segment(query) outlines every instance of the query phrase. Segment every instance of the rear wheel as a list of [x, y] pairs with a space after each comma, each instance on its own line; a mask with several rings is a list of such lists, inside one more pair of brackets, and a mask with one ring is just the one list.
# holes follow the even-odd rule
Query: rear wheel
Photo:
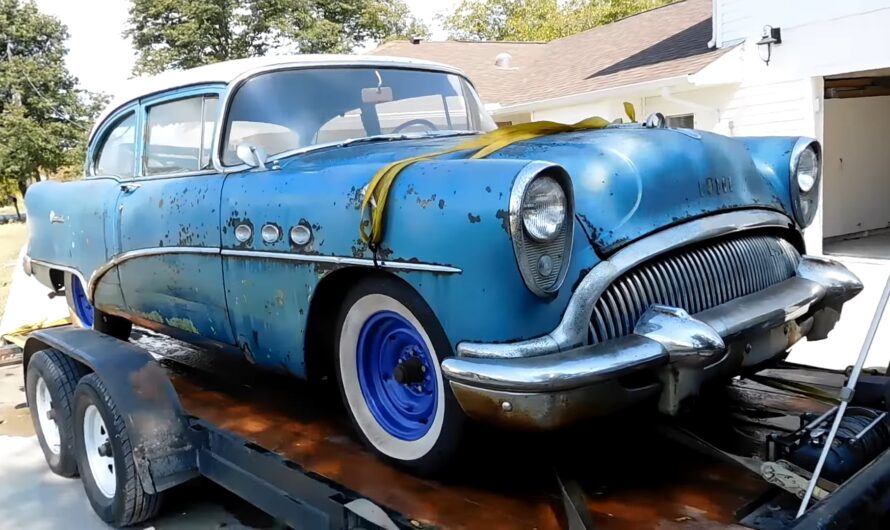
[[78, 276], [66, 272], [65, 279], [65, 288], [66, 298], [72, 323], [80, 327], [93, 329], [122, 340], [128, 340], [133, 324], [122, 318], [108, 314], [94, 308], [86, 293], [85, 287]]
[[367, 445], [390, 461], [419, 473], [432, 473], [445, 466], [458, 448], [465, 418], [441, 373], [440, 362], [450, 354], [451, 348], [442, 328], [432, 311], [420, 296], [410, 287], [397, 279], [385, 277], [363, 280], [348, 292], [338, 319], [337, 372], [341, 393], [355, 428]]
[[74, 416], [73, 420], [76, 456], [86, 494], [96, 514], [105, 522], [115, 527], [130, 526], [154, 517], [160, 509], [161, 494], [146, 494], [136, 473], [136, 467], [125, 422], [102, 381], [96, 374], [89, 374], [81, 379], [76, 388], [74, 398]]

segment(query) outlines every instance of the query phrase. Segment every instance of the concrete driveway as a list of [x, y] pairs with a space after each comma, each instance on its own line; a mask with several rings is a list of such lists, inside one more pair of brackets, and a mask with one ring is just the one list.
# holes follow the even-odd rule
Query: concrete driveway
[[[47, 466], [33, 430], [29, 413], [22, 390], [22, 366], [17, 365], [0, 368], [0, 528], [26, 528], [30, 530], [53, 530], [63, 528], [75, 528], [79, 530], [103, 530], [109, 528], [94, 513], [85, 495], [79, 479], [67, 479], [54, 475]], [[161, 516], [146, 528], [168, 529], [255, 528], [282, 528], [272, 518], [224, 490], [206, 481], [199, 481], [172, 490], [168, 495]]]

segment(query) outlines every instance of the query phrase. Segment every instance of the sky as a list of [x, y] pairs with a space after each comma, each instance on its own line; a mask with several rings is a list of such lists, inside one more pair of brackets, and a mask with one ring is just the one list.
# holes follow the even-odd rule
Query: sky
[[[92, 91], [100, 91], [113, 95], [119, 91], [123, 82], [131, 76], [134, 59], [134, 52], [129, 42], [122, 37], [129, 4], [129, 0], [35, 0], [42, 11], [57, 17], [68, 27], [70, 37], [68, 43], [69, 53], [66, 60], [70, 71], [79, 79], [83, 87]], [[414, 15], [425, 22], [431, 30], [433, 40], [445, 39], [445, 33], [435, 20], [437, 14], [455, 7], [459, 0], [404, 0]]]

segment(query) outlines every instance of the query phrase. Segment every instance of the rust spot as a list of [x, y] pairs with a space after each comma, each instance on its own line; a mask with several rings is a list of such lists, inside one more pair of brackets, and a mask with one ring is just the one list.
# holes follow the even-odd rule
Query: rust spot
[[163, 208], [164, 202], [164, 200], [165, 199], [161, 198], [158, 203], [158, 208]]
[[481, 217], [477, 215], [473, 215], [472, 213], [468, 213], [469, 223], [473, 224], [481, 222]]
[[426, 199], [425, 199], [418, 197], [417, 200], [417, 204], [422, 208], [427, 208], [430, 204], [436, 200], [436, 194], [433, 194], [430, 198]]
[[440, 210], [444, 210], [446, 203], [444, 199], [440, 199], [438, 202], [438, 206]]
[[509, 213], [505, 210], [500, 209], [496, 213], [496, 217], [501, 220], [502, 227], [507, 234], [510, 234]]

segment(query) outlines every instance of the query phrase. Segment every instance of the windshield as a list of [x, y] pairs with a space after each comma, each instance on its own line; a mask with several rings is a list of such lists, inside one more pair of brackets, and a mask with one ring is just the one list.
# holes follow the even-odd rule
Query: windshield
[[234, 151], [239, 144], [246, 143], [262, 147], [269, 156], [292, 150], [317, 145], [389, 134], [440, 134], [490, 131], [495, 128], [495, 124], [483, 109], [476, 93], [467, 81], [459, 76], [447, 73], [395, 68], [352, 67], [348, 68], [320, 68], [279, 71], [262, 74], [247, 80], [233, 96], [227, 119], [223, 158], [224, 165], [236, 165], [240, 163]]

